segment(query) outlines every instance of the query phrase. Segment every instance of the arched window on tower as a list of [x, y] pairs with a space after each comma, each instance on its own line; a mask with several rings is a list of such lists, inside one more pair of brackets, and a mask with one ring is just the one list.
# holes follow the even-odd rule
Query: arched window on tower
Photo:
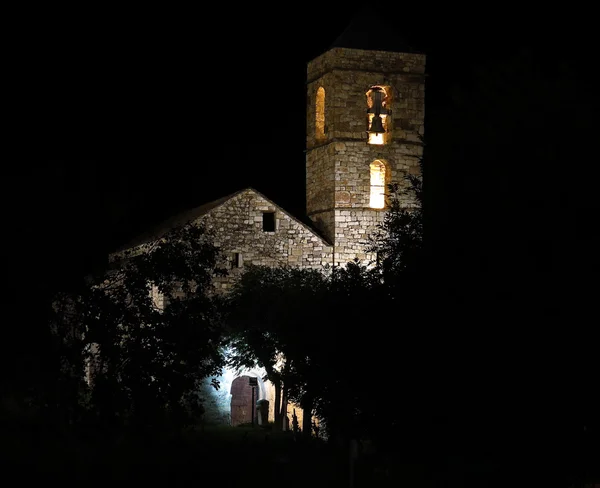
[[375, 160], [370, 165], [370, 208], [383, 209], [385, 206], [385, 196], [386, 174], [386, 166], [381, 160]]
[[316, 133], [316, 141], [323, 141], [325, 138], [325, 91], [323, 87], [319, 87], [317, 91], [316, 98], [316, 117], [315, 121]]
[[391, 91], [389, 87], [381, 86], [377, 85], [370, 88], [366, 93], [367, 99], [367, 124], [368, 144], [381, 145], [389, 143], [389, 135], [391, 131], [391, 97], [390, 95]]

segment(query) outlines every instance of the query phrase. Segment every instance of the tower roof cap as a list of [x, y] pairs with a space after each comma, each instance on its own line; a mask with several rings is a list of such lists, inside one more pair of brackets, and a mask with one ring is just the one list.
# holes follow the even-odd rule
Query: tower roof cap
[[345, 29], [334, 41], [329, 48], [343, 48], [384, 51], [412, 53], [420, 53], [410, 45], [398, 34], [398, 29], [391, 24], [390, 20], [377, 10], [362, 9], [355, 14]]

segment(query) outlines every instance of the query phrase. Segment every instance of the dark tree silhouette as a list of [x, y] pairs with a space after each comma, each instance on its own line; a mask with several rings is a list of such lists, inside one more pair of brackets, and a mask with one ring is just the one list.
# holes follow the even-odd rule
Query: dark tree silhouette
[[[275, 386], [275, 425], [278, 430], [282, 427], [282, 417], [285, 413], [285, 400], [291, 397], [299, 402], [306, 411], [312, 412], [315, 385], [311, 383], [317, 364], [314, 360], [315, 349], [321, 347], [319, 339], [319, 328], [322, 324], [320, 316], [326, 284], [326, 276], [318, 270], [283, 267], [249, 266], [228, 296], [228, 314], [227, 321], [232, 350], [229, 360], [230, 365], [237, 368], [259, 366], [264, 367], [269, 381]], [[304, 433], [310, 433], [310, 414], [304, 420]]]
[[[190, 224], [173, 230], [159, 240], [144, 246], [140, 253], [126, 252], [123, 260], [108, 273], [91, 280], [78, 294], [65, 297], [72, 313], [68, 315], [61, 312], [53, 324], [56, 334], [62, 338], [73, 337], [73, 347], [77, 348], [87, 368], [90, 387], [90, 407], [103, 422], [121, 427], [124, 423], [140, 427], [160, 425], [166, 421], [177, 427], [202, 412], [202, 400], [197, 394], [200, 382], [210, 376], [219, 374], [224, 363], [222, 353], [222, 331], [219, 316], [219, 297], [212, 290], [212, 279], [219, 271], [219, 253], [203, 226]], [[164, 301], [161, 306], [157, 298]]]

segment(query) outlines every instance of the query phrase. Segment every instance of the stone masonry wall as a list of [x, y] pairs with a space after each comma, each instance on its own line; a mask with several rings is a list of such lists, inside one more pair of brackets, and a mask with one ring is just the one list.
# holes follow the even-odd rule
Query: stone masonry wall
[[[227, 292], [248, 264], [273, 266], [286, 265], [308, 268], [321, 269], [327, 264], [331, 264], [333, 259], [333, 248], [309, 227], [296, 219], [259, 193], [252, 189], [247, 189], [239, 193], [219, 206], [214, 208], [200, 218], [214, 234], [214, 241], [231, 264], [232, 253], [240, 253], [243, 266], [230, 268], [228, 276], [215, 278], [214, 284], [220, 292]], [[205, 422], [212, 424], [231, 424], [231, 396], [229, 389], [235, 373], [226, 369], [223, 376], [218, 378], [224, 387], [217, 391], [210, 384], [210, 379], [204, 380], [198, 393], [205, 401]], [[274, 420], [274, 386], [269, 382], [265, 382], [266, 398], [269, 402], [269, 419]], [[275, 231], [270, 232], [263, 231], [263, 212], [275, 212]], [[159, 308], [163, 308], [165, 304], [164, 298], [154, 286], [151, 291], [153, 299]], [[301, 424], [303, 414], [301, 409], [291, 403], [288, 407], [288, 416], [291, 422], [294, 407]], [[146, 245], [141, 245], [135, 252], [144, 252]], [[111, 259], [117, 259], [123, 253], [115, 253]], [[264, 371], [256, 376], [263, 377]]]
[[[383, 219], [385, 210], [369, 208], [370, 190], [370, 164], [377, 159], [385, 163], [386, 169], [386, 183], [396, 182], [405, 185], [404, 175], [420, 173], [419, 159], [423, 152], [420, 138], [424, 133], [424, 90], [425, 55], [417, 54], [334, 48], [309, 63], [307, 69], [308, 86], [307, 127], [307, 213], [333, 244], [335, 263], [343, 264], [355, 258], [367, 262], [375, 257], [366, 255], [368, 238]], [[367, 91], [374, 85], [387, 86], [391, 100], [391, 136], [385, 145], [367, 144]], [[317, 140], [315, 136], [316, 91], [322, 86], [325, 91], [325, 140]]]
[[[311, 229], [282, 210], [273, 203], [252, 189], [246, 189], [201, 218], [215, 234], [215, 243], [226, 257], [232, 258], [234, 253], [240, 253], [244, 265], [251, 264], [273, 266], [286, 265], [320, 269], [327, 263], [331, 263], [332, 247]], [[217, 277], [214, 282], [220, 290], [230, 289], [234, 280], [244, 271], [243, 267], [231, 267], [228, 277]], [[272, 232], [262, 231], [263, 212], [275, 212], [276, 230]]]
[[326, 145], [315, 149], [307, 154], [306, 159], [306, 194], [308, 215], [315, 224], [316, 227], [320, 229], [329, 242], [333, 242], [335, 229], [334, 222], [334, 216], [331, 210], [335, 204], [335, 148], [331, 145]]
[[307, 68], [308, 81], [321, 77], [326, 72], [332, 69], [373, 71], [380, 72], [396, 72], [425, 74], [425, 55], [418, 53], [407, 53], [336, 47], [327, 51], [309, 62]]
[[422, 150], [420, 146], [412, 145], [394, 144], [383, 146], [374, 146], [359, 142], [351, 141], [333, 143], [335, 150], [335, 208], [364, 208], [374, 211], [381, 212], [381, 210], [369, 209], [370, 191], [370, 165], [374, 160], [379, 160], [385, 163], [388, 183], [396, 182], [405, 186], [405, 174], [420, 174], [419, 157]]
[[372, 85], [392, 86], [392, 135], [395, 140], [405, 140], [411, 142], [419, 142], [419, 136], [424, 134], [424, 86], [425, 56], [421, 54], [385, 52], [338, 48], [334, 48], [307, 64], [307, 148], [310, 149], [322, 143], [316, 139], [315, 116], [316, 91], [321, 85], [325, 90], [325, 115], [326, 139], [330, 141], [335, 138], [367, 139], [366, 93]]

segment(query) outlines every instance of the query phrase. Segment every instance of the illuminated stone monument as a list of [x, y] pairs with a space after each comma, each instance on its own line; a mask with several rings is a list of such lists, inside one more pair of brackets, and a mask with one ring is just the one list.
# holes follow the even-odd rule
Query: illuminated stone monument
[[[367, 265], [375, 259], [367, 253], [368, 237], [383, 219], [387, 206], [386, 185], [392, 182], [404, 184], [403, 175], [420, 173], [421, 137], [424, 133], [425, 59], [424, 54], [345, 47], [346, 35], [327, 51], [307, 64], [306, 187], [307, 219], [295, 217], [255, 189], [247, 188], [176, 216], [110, 257], [117, 260], [123, 251], [137, 248], [142, 253], [145, 245], [168, 231], [170, 226], [196, 221], [202, 222], [215, 232], [215, 244], [221, 249], [229, 269], [228, 277], [215, 277], [215, 285], [220, 292], [226, 293], [248, 264], [275, 266], [287, 265], [321, 270], [326, 265], [343, 265], [356, 258]], [[239, 393], [234, 372], [227, 370], [221, 378], [222, 389], [204, 388], [207, 421], [218, 423], [245, 423], [250, 406], [241, 386]], [[266, 381], [255, 400], [269, 402], [269, 417], [274, 418], [273, 385]], [[241, 374], [262, 377], [265, 372], [257, 370]], [[302, 411], [296, 407], [299, 422], [302, 423]], [[287, 413], [290, 419], [294, 406], [290, 405]], [[155, 299], [164, 306], [160, 296]]]
[[307, 214], [334, 249], [332, 263], [341, 265], [356, 258], [365, 263], [374, 258], [366, 253], [367, 238], [382, 220], [386, 207], [386, 186], [393, 181], [402, 184], [404, 174], [420, 174], [419, 160], [422, 154], [421, 137], [424, 133], [424, 99], [425, 55], [416, 53], [377, 51], [334, 47], [307, 64], [307, 92], [306, 178]]

